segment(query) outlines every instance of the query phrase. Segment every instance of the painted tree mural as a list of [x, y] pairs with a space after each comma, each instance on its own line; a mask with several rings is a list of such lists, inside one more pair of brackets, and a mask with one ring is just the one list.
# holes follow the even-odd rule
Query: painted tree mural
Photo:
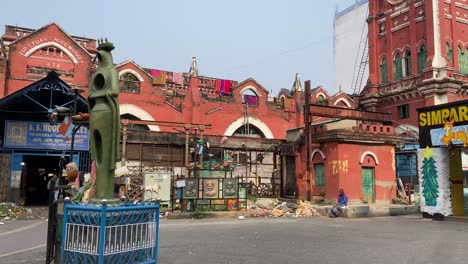
[[422, 188], [423, 186], [422, 192], [426, 202], [426, 206], [437, 206], [437, 199], [439, 195], [439, 187], [437, 179], [437, 171], [435, 165], [435, 161], [433, 157], [433, 150], [428, 147], [423, 151], [422, 172]]

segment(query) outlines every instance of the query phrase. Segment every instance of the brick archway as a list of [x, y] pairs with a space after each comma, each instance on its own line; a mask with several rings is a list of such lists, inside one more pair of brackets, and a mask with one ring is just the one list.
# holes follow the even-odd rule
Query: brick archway
[[66, 48], [58, 43], [54, 42], [47, 42], [40, 44], [32, 48], [25, 53], [24, 56], [27, 57], [31, 56], [33, 53], [45, 47], [52, 46], [57, 48], [62, 51], [68, 56], [70, 57], [70, 58], [75, 64], [79, 62], [78, 61], [74, 55]]
[[[130, 114], [140, 119], [140, 120], [144, 120], [155, 121], [155, 119], [147, 112], [139, 107], [132, 104], [123, 104], [119, 106], [120, 108], [120, 115], [126, 114]], [[156, 125], [150, 125], [148, 126], [151, 131], [160, 131], [160, 127]]]
[[238, 119], [231, 123], [224, 133], [224, 135], [229, 136], [233, 135], [236, 130], [240, 127], [243, 126], [248, 120], [248, 123], [253, 125], [259, 129], [263, 134], [266, 138], [273, 139], [274, 137], [272, 132], [268, 126], [265, 123], [258, 119], [249, 116], [246, 121], [245, 117], [242, 117]]

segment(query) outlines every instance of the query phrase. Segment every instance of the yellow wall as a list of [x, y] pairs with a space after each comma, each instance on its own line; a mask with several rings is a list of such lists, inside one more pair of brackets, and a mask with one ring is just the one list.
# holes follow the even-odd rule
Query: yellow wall
[[450, 171], [451, 193], [453, 214], [456, 216], [464, 216], [464, 202], [463, 181], [463, 177], [461, 157], [461, 149], [452, 149], [449, 151]]

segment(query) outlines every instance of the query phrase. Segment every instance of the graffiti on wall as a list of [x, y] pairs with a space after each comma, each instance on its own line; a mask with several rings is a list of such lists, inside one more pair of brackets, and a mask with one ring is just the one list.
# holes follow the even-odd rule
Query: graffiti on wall
[[426, 212], [432, 215], [436, 213], [442, 214], [446, 216], [452, 214], [450, 182], [449, 179], [449, 169], [448, 150], [443, 148], [433, 148], [425, 147], [427, 148], [418, 150], [418, 157], [419, 179], [421, 186], [420, 193], [421, 191], [421, 198], [420, 203], [422, 212]]
[[333, 175], [337, 175], [340, 171], [346, 173], [347, 173], [349, 169], [348, 164], [348, 160], [333, 160], [332, 163], [332, 173]]

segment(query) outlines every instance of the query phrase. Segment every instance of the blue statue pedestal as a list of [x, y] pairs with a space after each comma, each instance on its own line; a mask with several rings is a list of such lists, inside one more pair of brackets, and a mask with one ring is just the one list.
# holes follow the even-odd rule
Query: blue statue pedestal
[[160, 207], [159, 203], [149, 204], [135, 204], [122, 202], [118, 205], [109, 206], [104, 199], [101, 204], [79, 205], [65, 204], [64, 208], [61, 251], [60, 263], [157, 263], [158, 251], [159, 219], [159, 215]]

